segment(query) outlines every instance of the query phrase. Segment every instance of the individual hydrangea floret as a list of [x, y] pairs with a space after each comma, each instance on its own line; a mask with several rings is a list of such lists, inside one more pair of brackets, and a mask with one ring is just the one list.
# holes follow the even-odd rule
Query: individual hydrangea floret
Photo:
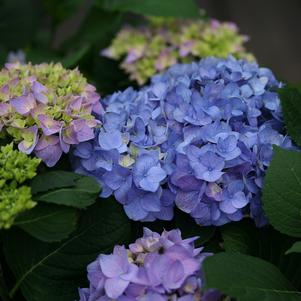
[[252, 59], [252, 55], [247, 53], [244, 47], [244, 43], [249, 39], [247, 37], [239, 34], [237, 26], [233, 23], [227, 22], [219, 22], [216, 20], [191, 20], [171, 19], [153, 17], [148, 19], [146, 26], [137, 27], [127, 26], [120, 31], [112, 42], [111, 46], [100, 53], [105, 56], [117, 60], [122, 60], [121, 67], [130, 75], [130, 79], [137, 81], [140, 85], [144, 84], [149, 78], [155, 74], [163, 71], [176, 63], [188, 63], [208, 56], [225, 57], [231, 54], [239, 58], [245, 58]]
[[156, 219], [168, 220], [172, 219], [174, 205], [194, 218], [199, 225], [221, 225], [228, 222], [241, 220], [245, 215], [251, 215], [256, 221], [257, 225], [263, 225], [266, 221], [263, 215], [260, 198], [264, 174], [272, 158], [273, 144], [285, 148], [292, 148], [291, 140], [286, 136], [281, 119], [280, 101], [276, 91], [281, 85], [268, 68], [261, 68], [256, 64], [230, 57], [226, 59], [208, 58], [197, 63], [177, 65], [168, 70], [165, 74], [153, 77], [151, 85], [137, 91], [129, 88], [123, 92], [118, 92], [104, 99], [105, 113], [100, 117], [103, 125], [94, 141], [80, 144], [73, 153], [78, 159], [74, 167], [78, 172], [94, 176], [102, 186], [102, 197], [113, 195], [124, 207], [126, 213], [132, 220], [152, 221]]
[[36, 203], [32, 201], [31, 190], [29, 186], [24, 185], [24, 182], [32, 178], [36, 175], [36, 169], [40, 162], [40, 159], [27, 157], [29, 156], [13, 149], [13, 144], [9, 144], [0, 148], [0, 228], [8, 228], [13, 224], [14, 220], [18, 214], [35, 206]]
[[13, 138], [18, 145], [19, 150], [27, 154], [33, 153], [40, 158], [50, 167], [55, 165], [60, 158], [63, 152], [68, 153], [70, 146], [94, 138], [94, 133], [93, 128], [98, 124], [91, 112], [100, 114], [102, 110], [98, 95], [93, 86], [87, 84], [86, 80], [77, 69], [73, 70], [67, 70], [63, 68], [61, 64], [44, 64], [36, 65], [15, 63], [13, 64], [7, 64], [0, 72], [0, 128]]
[[22, 50], [19, 50], [15, 51], [11, 51], [8, 53], [7, 60], [8, 63], [16, 63], [18, 62], [22, 64], [25, 64], [26, 60], [26, 55]]
[[186, 239], [181, 238], [180, 230], [164, 231], [161, 235], [144, 227], [144, 234], [142, 238], [137, 239], [135, 243], [129, 245], [128, 250], [123, 246], [115, 246], [113, 254], [108, 255], [102, 254], [93, 262], [88, 265], [87, 269], [90, 286], [79, 290], [80, 297], [80, 301], [195, 301], [216, 301], [221, 300], [221, 294], [215, 290], [210, 290], [204, 293], [201, 292], [203, 284], [201, 266], [204, 259], [211, 254], [202, 252], [202, 248], [194, 248], [194, 242], [198, 237]]

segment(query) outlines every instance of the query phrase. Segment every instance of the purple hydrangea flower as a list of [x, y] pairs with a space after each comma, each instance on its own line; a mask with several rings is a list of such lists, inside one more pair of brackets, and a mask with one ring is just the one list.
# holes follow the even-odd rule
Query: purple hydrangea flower
[[[260, 196], [265, 172], [272, 158], [274, 145], [286, 148], [293, 148], [291, 141], [284, 132], [279, 98], [276, 89], [282, 86], [269, 69], [260, 68], [257, 64], [229, 57], [225, 59], [208, 58], [196, 63], [184, 65], [176, 65], [163, 74], [152, 77], [152, 83], [138, 91], [129, 88], [123, 92], [115, 93], [104, 100], [105, 112], [100, 117], [103, 127], [98, 131], [97, 138], [92, 141], [79, 146], [75, 153], [74, 167], [78, 172], [94, 176], [102, 185], [102, 197], [114, 196], [123, 205], [128, 216], [135, 220], [152, 221], [156, 219], [171, 219], [174, 205], [192, 216], [201, 225], [220, 225], [241, 219], [247, 215], [252, 216], [260, 227], [266, 223], [262, 210]], [[104, 159], [100, 152], [111, 153]]]
[[71, 146], [94, 138], [94, 129], [98, 123], [93, 113], [102, 114], [102, 108], [98, 94], [93, 86], [87, 84], [86, 79], [80, 74], [78, 70], [66, 70], [59, 64], [43, 64], [37, 65], [14, 63], [8, 63], [0, 72], [0, 131], [3, 130], [12, 137], [15, 143], [18, 143], [19, 150], [27, 154], [34, 153], [37, 157], [41, 158], [48, 167], [54, 166], [60, 158], [63, 152], [68, 153]]
[[135, 80], [140, 85], [144, 84], [155, 74], [165, 70], [176, 63], [191, 62], [208, 56], [225, 57], [230, 54], [234, 55], [235, 57], [253, 60], [253, 56], [244, 49], [244, 43], [248, 41], [248, 37], [239, 34], [238, 28], [235, 24], [228, 22], [220, 22], [214, 19], [208, 20], [201, 18], [195, 20], [151, 17], [147, 17], [146, 23], [139, 27], [126, 25], [119, 31], [109, 47], [101, 51], [101, 55], [116, 60], [121, 60], [120, 66], [125, 72], [129, 74], [130, 79]]
[[195, 248], [193, 244], [197, 237], [186, 239], [181, 239], [181, 234], [179, 230], [165, 231], [160, 235], [144, 227], [144, 233], [143, 237], [138, 239], [126, 249], [122, 246], [115, 246], [113, 254], [107, 255], [101, 254], [95, 261], [89, 264], [87, 268], [90, 287], [79, 289], [80, 301], [116, 300], [117, 301], [161, 301], [173, 300], [176, 301], [219, 301], [222, 294], [215, 290], [209, 290], [203, 294], [201, 291], [203, 284], [201, 266], [204, 259], [211, 254], [207, 253], [202, 253], [202, 248]]

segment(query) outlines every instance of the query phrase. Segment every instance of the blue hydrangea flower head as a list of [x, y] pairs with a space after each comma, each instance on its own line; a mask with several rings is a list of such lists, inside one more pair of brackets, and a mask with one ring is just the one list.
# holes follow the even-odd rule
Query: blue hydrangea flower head
[[256, 223], [260, 226], [266, 223], [261, 206], [261, 190], [265, 172], [272, 158], [274, 145], [286, 148], [292, 148], [291, 140], [286, 136], [283, 128], [281, 108], [277, 90], [281, 85], [270, 70], [244, 60], [238, 60], [230, 56], [226, 60], [212, 57], [190, 64], [175, 65], [162, 75], [154, 76], [150, 85], [136, 91], [131, 88], [111, 95], [104, 100], [105, 112], [99, 117], [103, 126], [99, 129], [95, 140], [79, 145], [74, 153], [76, 160], [75, 168], [78, 172], [94, 176], [102, 185], [102, 197], [107, 197], [113, 194], [118, 202], [122, 204], [128, 216], [133, 220], [152, 221], [156, 219], [172, 220], [174, 206], [191, 215], [199, 225], [220, 225], [233, 221], [237, 221], [248, 215], [255, 219]]
[[128, 250], [123, 246], [115, 246], [113, 254], [107, 255], [103, 254], [99, 255], [97, 259], [88, 265], [87, 270], [90, 284], [89, 288], [83, 288], [79, 290], [80, 301], [148, 301], [165, 301], [169, 300], [178, 301], [219, 301], [222, 294], [215, 290], [209, 290], [201, 294], [201, 289], [203, 285], [202, 273], [201, 268], [203, 260], [211, 254], [202, 252], [202, 248], [195, 248], [193, 244], [197, 237], [182, 240], [180, 230], [164, 231], [161, 235], [146, 228], [145, 227], [143, 237], [137, 239], [135, 243], [129, 245]]

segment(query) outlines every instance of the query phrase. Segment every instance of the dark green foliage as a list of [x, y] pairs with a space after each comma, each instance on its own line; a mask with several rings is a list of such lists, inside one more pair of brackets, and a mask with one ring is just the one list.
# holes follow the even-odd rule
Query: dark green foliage
[[78, 175], [74, 173], [65, 171], [53, 171], [36, 176], [32, 182], [32, 187], [33, 199], [38, 202], [43, 202], [69, 206], [77, 208], [85, 208], [90, 205], [93, 204], [100, 191], [100, 186], [93, 178], [85, 176]]
[[271, 224], [279, 231], [288, 235], [297, 237], [301, 237], [301, 152], [296, 152], [284, 150], [274, 146], [274, 157], [268, 169], [265, 179], [263, 191], [263, 203], [265, 212]]
[[75, 300], [77, 297], [77, 287], [85, 285], [86, 278], [86, 267], [88, 263], [95, 259], [99, 253], [107, 253], [112, 251], [114, 245], [128, 243], [130, 236], [130, 225], [129, 221], [125, 215], [121, 206], [112, 200], [100, 200], [86, 211], [81, 219], [77, 230], [68, 238], [60, 243], [45, 243], [34, 238], [22, 231], [16, 229], [4, 236], [4, 252], [8, 263], [16, 278], [16, 282], [10, 293], [12, 297], [20, 287], [26, 299], [30, 301], [51, 301], [55, 300], [60, 301]]
[[14, 223], [14, 225], [19, 227], [34, 237], [41, 240], [50, 242], [55, 241], [59, 241], [65, 238], [75, 229], [77, 218], [77, 213], [75, 209], [70, 207], [53, 205], [49, 204], [39, 204], [31, 210], [25, 212], [18, 217]]
[[285, 122], [288, 133], [295, 143], [301, 146], [301, 91], [296, 88], [284, 88], [279, 91], [284, 117]]
[[294, 287], [282, 274], [275, 266], [268, 262], [261, 259], [250, 256], [237, 253], [221, 253], [205, 259], [204, 268], [206, 288], [216, 288], [227, 294], [240, 300], [241, 301], [252, 301], [256, 300], [265, 301], [296, 301], [301, 300], [301, 293], [297, 291]]

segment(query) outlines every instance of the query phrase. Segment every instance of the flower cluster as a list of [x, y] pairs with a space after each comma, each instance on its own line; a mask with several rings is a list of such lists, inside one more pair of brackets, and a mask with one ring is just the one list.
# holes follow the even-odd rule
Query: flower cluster
[[266, 222], [261, 207], [260, 193], [265, 172], [272, 158], [273, 144], [286, 148], [292, 148], [291, 140], [282, 132], [280, 101], [276, 89], [281, 86], [269, 69], [260, 67], [256, 64], [230, 57], [226, 59], [208, 58], [192, 64], [176, 65], [163, 74], [152, 78], [152, 84], [137, 92], [130, 88], [122, 92], [116, 93], [104, 100], [105, 112], [101, 118], [103, 125], [95, 140], [78, 146], [74, 154], [78, 159], [74, 166], [78, 172], [94, 176], [102, 185], [102, 197], [107, 197], [113, 193], [115, 197], [124, 207], [127, 214], [131, 219], [151, 221], [157, 219], [170, 220], [173, 216], [173, 204], [191, 216], [201, 225], [219, 225], [242, 219], [244, 215], [251, 215], [260, 226]]
[[198, 301], [215, 301], [220, 300], [221, 294], [215, 290], [210, 290], [201, 295], [202, 279], [201, 265], [203, 260], [210, 254], [206, 253], [201, 253], [202, 248], [194, 248], [193, 242], [198, 238], [193, 238], [182, 240], [180, 230], [164, 231], [161, 235], [144, 228], [144, 234], [142, 238], [137, 239], [135, 243], [130, 244], [129, 250], [122, 246], [115, 246], [113, 254], [109, 255], [101, 254], [95, 261], [88, 265], [88, 277], [90, 284], [90, 288], [79, 289], [80, 297], [80, 301], [108, 301], [112, 300], [121, 301]]
[[243, 44], [247, 41], [247, 37], [239, 34], [235, 24], [228, 22], [221, 23], [215, 20], [208, 21], [200, 20], [185, 20], [171, 19], [149, 18], [147, 26], [136, 28], [128, 26], [121, 30], [113, 41], [111, 46], [100, 53], [105, 56], [115, 59], [122, 59], [121, 67], [129, 74], [131, 79], [137, 81], [140, 85], [145, 83], [151, 76], [166, 69], [176, 63], [188, 63], [208, 56], [225, 57], [230, 54], [240, 58], [245, 58], [252, 59], [252, 55], [248, 54], [244, 48]]
[[36, 156], [40, 158], [50, 167], [56, 164], [63, 152], [68, 153], [70, 146], [94, 138], [94, 133], [93, 128], [98, 124], [91, 112], [100, 113], [102, 109], [99, 100], [99, 96], [95, 91], [94, 87], [86, 83], [86, 79], [80, 74], [78, 70], [66, 70], [59, 64], [21, 65], [19, 62], [14, 64], [7, 64], [0, 72], [0, 132], [3, 128], [7, 134], [11, 136], [18, 145], [19, 150], [27, 154], [34, 152]]
[[30, 187], [22, 184], [36, 175], [36, 170], [41, 160], [36, 158], [31, 158], [24, 154], [16, 150], [13, 150], [13, 144], [9, 144], [0, 148], [0, 228], [9, 228], [13, 223], [16, 216], [20, 213], [35, 206], [35, 202], [32, 201]]

